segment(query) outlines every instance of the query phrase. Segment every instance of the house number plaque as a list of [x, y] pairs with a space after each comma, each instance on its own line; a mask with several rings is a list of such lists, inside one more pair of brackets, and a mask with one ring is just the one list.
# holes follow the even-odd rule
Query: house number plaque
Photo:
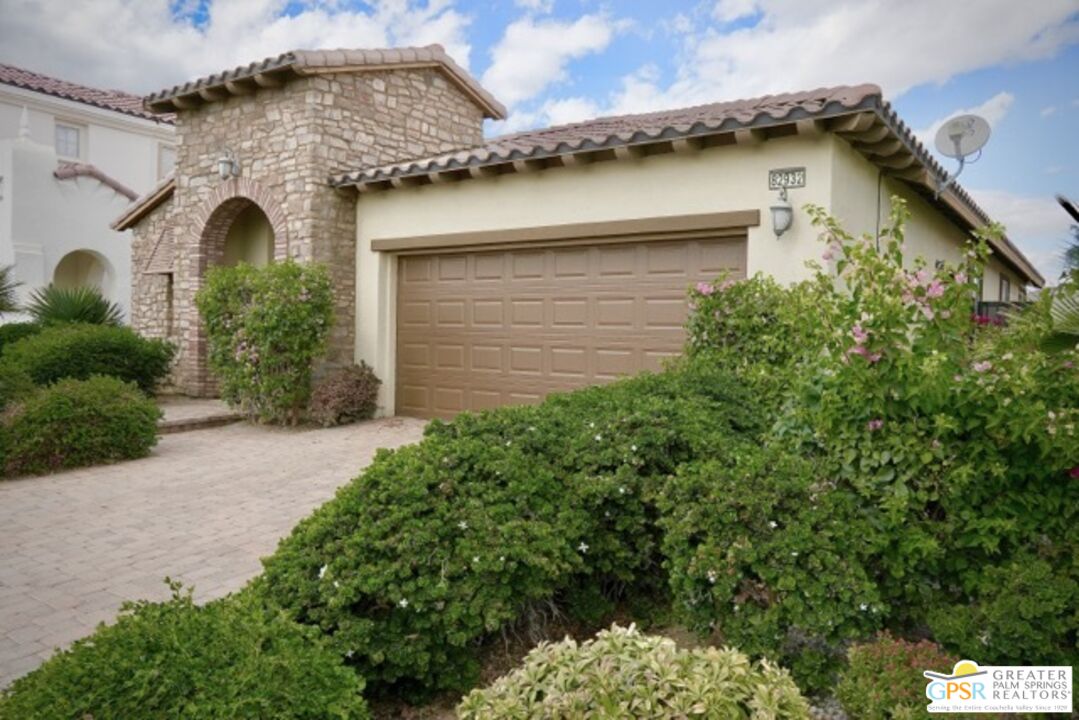
[[773, 169], [769, 171], [769, 189], [774, 190], [778, 190], [784, 188], [801, 188], [805, 186], [806, 172], [805, 167], [791, 167], [789, 168]]

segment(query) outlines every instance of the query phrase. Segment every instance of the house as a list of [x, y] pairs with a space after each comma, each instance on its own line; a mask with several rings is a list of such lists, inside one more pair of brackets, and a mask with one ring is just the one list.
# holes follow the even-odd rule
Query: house
[[[820, 259], [822, 247], [801, 206], [810, 202], [826, 207], [855, 231], [876, 232], [894, 194], [906, 198], [913, 213], [907, 240], [910, 250], [932, 261], [957, 260], [971, 229], [989, 220], [966, 193], [955, 184], [937, 197], [941, 169], [872, 85], [830, 88], [662, 112], [600, 119], [486, 140], [483, 120], [504, 118], [505, 109], [438, 46], [384, 50], [295, 51], [167, 89], [144, 98], [148, 111], [175, 114], [179, 142], [175, 174], [131, 206], [113, 225], [117, 230], [133, 229], [133, 322], [143, 333], [174, 338], [181, 349], [175, 380], [189, 394], [213, 394], [215, 385], [206, 364], [206, 339], [192, 301], [211, 265], [292, 257], [328, 264], [335, 287], [336, 320], [329, 361], [340, 364], [364, 360], [383, 378], [382, 411], [431, 417], [541, 398], [545, 394], [656, 367], [680, 351], [688, 285], [727, 272], [739, 277], [763, 271], [786, 283], [807, 277], [806, 261]], [[1044, 279], [1009, 240], [996, 241], [982, 291], [986, 299], [1010, 296]], [[793, 224], [778, 236], [771, 215], [782, 185], [793, 209]]]
[[154, 186], [160, 176], [170, 173], [174, 155], [174, 135], [171, 117], [144, 110], [140, 97], [123, 92], [91, 88], [0, 63], [0, 265], [15, 265], [15, 278], [23, 283], [20, 292], [23, 299], [33, 290], [52, 283], [61, 286], [94, 285], [127, 313], [130, 302], [130, 240], [110, 228], [110, 223], [138, 194]]

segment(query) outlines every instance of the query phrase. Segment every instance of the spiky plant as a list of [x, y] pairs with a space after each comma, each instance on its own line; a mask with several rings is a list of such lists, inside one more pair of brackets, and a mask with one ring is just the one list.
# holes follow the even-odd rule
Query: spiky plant
[[87, 286], [64, 288], [50, 285], [33, 292], [26, 309], [35, 320], [43, 325], [74, 322], [80, 323], [121, 326], [123, 319], [123, 311], [119, 306], [105, 298], [98, 288]]
[[0, 313], [16, 312], [20, 309], [17, 297], [16, 290], [22, 283], [15, 279], [13, 266], [8, 265], [0, 268]]
[[1044, 340], [1044, 349], [1051, 351], [1056, 351], [1074, 348], [1079, 342], [1079, 290], [1074, 284], [1070, 287], [1060, 287], [1054, 293], [1050, 310], [1052, 322], [1052, 333]]

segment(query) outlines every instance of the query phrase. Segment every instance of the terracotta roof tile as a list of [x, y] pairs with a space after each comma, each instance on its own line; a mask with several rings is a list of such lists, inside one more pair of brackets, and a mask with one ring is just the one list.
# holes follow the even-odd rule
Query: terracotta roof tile
[[62, 80], [10, 65], [0, 64], [0, 83], [57, 97], [132, 116], [172, 125], [173, 118], [171, 114], [154, 114], [143, 108], [142, 97], [122, 91], [98, 89]]
[[359, 71], [397, 65], [419, 65], [437, 67], [483, 108], [488, 117], [500, 119], [505, 117], [506, 109], [470, 75], [449, 56], [441, 45], [433, 44], [428, 46], [384, 49], [347, 49], [295, 50], [203, 77], [150, 94], [145, 99], [145, 108], [157, 111], [174, 111], [183, 100], [189, 98], [200, 102], [215, 99], [217, 95], [224, 97], [231, 91], [230, 84], [248, 82], [260, 75], [270, 75], [280, 80], [292, 76], [314, 74], [328, 70]]

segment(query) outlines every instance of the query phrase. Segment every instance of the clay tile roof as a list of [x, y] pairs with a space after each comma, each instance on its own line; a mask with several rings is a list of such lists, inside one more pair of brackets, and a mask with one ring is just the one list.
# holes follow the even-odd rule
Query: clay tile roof
[[843, 86], [739, 100], [640, 114], [611, 116], [570, 124], [526, 131], [494, 138], [481, 146], [419, 159], [362, 169], [339, 177], [335, 182], [340, 185], [357, 184], [438, 170], [606, 148], [794, 121], [818, 116], [828, 112], [850, 112], [881, 96], [880, 87], [870, 84], [855, 86]]
[[348, 49], [296, 50], [210, 75], [150, 94], [144, 100], [144, 106], [152, 112], [170, 112], [190, 106], [186, 103], [212, 102], [234, 93], [250, 92], [260, 86], [279, 84], [292, 77], [329, 72], [353, 72], [378, 70], [396, 67], [436, 67], [483, 109], [488, 118], [502, 119], [507, 115], [504, 107], [447, 54], [441, 45], [434, 44], [422, 47], [382, 49]]
[[0, 64], [0, 83], [53, 96], [136, 117], [163, 123], [172, 124], [174, 117], [170, 114], [157, 114], [147, 111], [143, 106], [142, 97], [121, 91], [98, 89], [62, 80], [10, 65]]
[[67, 180], [82, 177], [89, 177], [95, 179], [133, 202], [138, 197], [137, 193], [113, 178], [107, 175], [97, 167], [89, 163], [67, 162], [61, 162], [53, 173], [55, 178], [59, 180]]

